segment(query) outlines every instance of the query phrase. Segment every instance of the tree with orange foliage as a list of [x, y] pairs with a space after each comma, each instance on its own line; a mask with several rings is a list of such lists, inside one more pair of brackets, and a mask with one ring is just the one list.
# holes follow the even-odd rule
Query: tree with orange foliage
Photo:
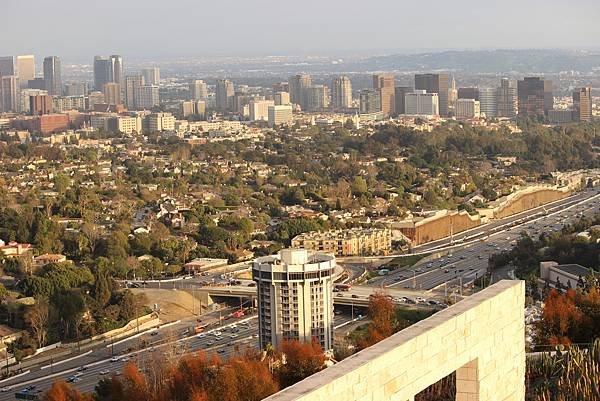
[[395, 332], [397, 327], [396, 314], [396, 306], [390, 297], [382, 292], [376, 292], [370, 296], [369, 300], [368, 315], [371, 320], [371, 323], [368, 328], [367, 335], [359, 340], [357, 345], [361, 349], [366, 348], [390, 336]]
[[78, 390], [74, 389], [71, 385], [63, 381], [56, 381], [52, 386], [47, 392], [44, 398], [45, 401], [90, 401], [92, 400], [91, 396], [81, 394]]
[[302, 343], [296, 340], [284, 341], [280, 350], [284, 357], [285, 362], [279, 367], [278, 372], [279, 382], [283, 388], [298, 382], [311, 375], [318, 372], [324, 368], [325, 360], [324, 352], [320, 345], [315, 341], [308, 343]]
[[[590, 290], [588, 294], [577, 293], [572, 289], [568, 289], [565, 294], [553, 289], [548, 293], [541, 319], [537, 326], [538, 342], [542, 344], [555, 345], [569, 345], [573, 343], [587, 343], [594, 337], [593, 326], [595, 323], [589, 313], [584, 313], [582, 309], [590, 309], [592, 305], [600, 306], [595, 289]], [[595, 335], [599, 334], [597, 331]]]

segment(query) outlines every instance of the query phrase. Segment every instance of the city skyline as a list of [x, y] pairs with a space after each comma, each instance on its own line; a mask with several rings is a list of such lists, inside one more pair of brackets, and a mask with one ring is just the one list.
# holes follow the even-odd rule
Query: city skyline
[[[396, 52], [456, 49], [507, 48], [582, 48], [597, 47], [594, 37], [600, 32], [600, 28], [593, 23], [600, 15], [600, 8], [590, 0], [579, 0], [566, 4], [555, 2], [549, 8], [547, 2], [536, 1], [524, 3], [512, 1], [482, 6], [472, 0], [461, 0], [448, 9], [439, 1], [427, 8], [426, 21], [419, 17], [424, 11], [417, 5], [397, 4], [379, 0], [369, 5], [374, 9], [386, 9], [386, 13], [368, 20], [356, 10], [365, 6], [355, 1], [319, 3], [309, 0], [293, 12], [289, 5], [268, 0], [255, 4], [236, 3], [236, 12], [231, 12], [231, 4], [206, 4], [201, 8], [189, 0], [177, 1], [178, 10], [186, 10], [169, 18], [163, 18], [166, 8], [163, 2], [132, 0], [125, 3], [112, 0], [99, 3], [64, 0], [60, 5], [70, 10], [68, 19], [60, 10], [46, 7], [46, 0], [37, 0], [38, 9], [13, 0], [8, 0], [2, 9], [9, 15], [27, 15], [29, 29], [23, 33], [19, 28], [20, 18], [9, 18], [0, 29], [0, 35], [8, 37], [19, 29], [19, 40], [3, 44], [3, 53], [35, 54], [58, 54], [73, 60], [86, 59], [92, 54], [110, 53], [117, 41], [122, 42], [119, 51], [126, 57], [162, 57], [210, 55], [261, 54], [291, 54], [353, 52]], [[103, 22], [103, 30], [89, 30], [90, 16]], [[248, 46], [245, 40], [239, 40], [245, 32], [252, 32], [254, 46]], [[198, 32], [210, 35], [211, 41], [197, 41]], [[49, 20], [53, 21], [52, 35], [43, 35]], [[79, 39], [72, 33], [82, 28], [87, 32]], [[403, 19], [401, 24], [397, 24], [397, 16], [413, 16]], [[227, 18], [206, 18], [211, 15], [221, 15]], [[507, 17], [507, 10], [518, 10]], [[373, 32], [377, 33], [377, 40], [373, 40]], [[508, 21], [512, 29], [505, 29]]]

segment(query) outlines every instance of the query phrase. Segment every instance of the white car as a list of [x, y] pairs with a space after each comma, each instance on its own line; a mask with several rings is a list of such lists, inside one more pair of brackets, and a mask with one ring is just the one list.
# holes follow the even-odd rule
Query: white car
[[101, 375], [106, 375], [110, 373], [111, 372], [107, 369], [103, 370], [102, 370], [98, 373]]
[[110, 361], [113, 362], [118, 362], [120, 358], [117, 356], [115, 356], [111, 358]]
[[4, 386], [6, 387], [2, 387], [0, 390], [0, 392], [8, 392], [12, 390], [12, 387], [10, 386]]

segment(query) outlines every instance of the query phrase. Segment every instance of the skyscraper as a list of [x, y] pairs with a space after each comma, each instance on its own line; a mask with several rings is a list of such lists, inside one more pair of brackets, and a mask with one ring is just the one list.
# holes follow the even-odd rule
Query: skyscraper
[[44, 59], [43, 66], [45, 85], [49, 95], [54, 96], [61, 96], [62, 94], [61, 62], [59, 57], [55, 56], [49, 56]]
[[498, 117], [509, 118], [514, 118], [517, 114], [518, 107], [517, 98], [516, 88], [512, 86], [508, 78], [501, 78], [501, 84], [497, 91], [498, 99]]
[[4, 112], [18, 112], [20, 107], [20, 102], [19, 91], [20, 89], [18, 77], [15, 75], [6, 75], [1, 77], [0, 78], [0, 109]]
[[352, 85], [350, 79], [346, 76], [341, 76], [333, 79], [332, 86], [332, 106], [334, 110], [341, 110], [350, 108], [352, 104]]
[[439, 116], [439, 95], [436, 93], [429, 93], [424, 90], [414, 90], [414, 92], [405, 95], [406, 109], [406, 115]]
[[232, 82], [226, 79], [218, 79], [216, 87], [216, 106], [218, 110], [225, 111], [229, 111], [233, 109], [234, 86]]
[[576, 89], [573, 93], [573, 119], [576, 121], [591, 121], [592, 117], [592, 98], [591, 87], [585, 87]]
[[104, 84], [113, 82], [124, 85], [123, 64], [122, 56], [117, 55], [111, 55], [110, 57], [94, 56], [94, 88], [97, 90], [103, 90]]
[[103, 92], [105, 96], [105, 103], [114, 105], [121, 104], [121, 84], [110, 82], [103, 85]]
[[524, 79], [517, 82], [518, 104], [519, 115], [545, 115], [548, 111], [553, 109], [553, 86], [552, 81], [543, 79], [539, 77], [525, 77]]
[[16, 75], [15, 60], [14, 56], [4, 56], [0, 57], [0, 77], [3, 76], [9, 76]]
[[35, 59], [33, 55], [22, 55], [17, 57], [17, 74], [19, 78], [21, 88], [27, 87], [28, 81], [35, 78]]
[[112, 81], [112, 75], [113, 71], [112, 66], [112, 61], [108, 58], [104, 58], [100, 56], [95, 56], [93, 68], [94, 72], [94, 89], [98, 91], [103, 89], [104, 84]]
[[395, 113], [395, 78], [394, 74], [374, 74], [373, 77], [373, 88], [379, 92], [381, 101], [381, 110], [384, 116], [384, 117], [388, 117]]
[[277, 348], [286, 340], [296, 340], [309, 343], [315, 339], [325, 351], [333, 348], [333, 276], [336, 265], [335, 256], [322, 253], [309, 254], [306, 249], [283, 249], [277, 255], [261, 257], [255, 260], [252, 267], [252, 276], [257, 285], [258, 301], [259, 342], [261, 348], [265, 348], [270, 344]]
[[144, 78], [146, 85], [159, 85], [160, 81], [160, 69], [157, 67], [153, 67], [151, 68], [147, 68], [142, 70], [142, 74]]
[[414, 92], [414, 88], [410, 87], [402, 86], [395, 88], [395, 105], [396, 109], [395, 111], [397, 115], [401, 115], [406, 114], [405, 98], [406, 94]]
[[359, 110], [360, 114], [368, 114], [377, 113], [381, 112], [381, 97], [379, 91], [372, 89], [365, 89], [360, 91], [359, 98]]
[[485, 114], [486, 118], [494, 118], [498, 116], [498, 92], [497, 88], [480, 88], [479, 91], [480, 112]]
[[437, 93], [439, 101], [439, 114], [444, 117], [448, 116], [448, 100], [449, 86], [448, 88], [449, 78], [448, 74], [415, 74], [415, 90], [424, 90], [428, 93]]
[[190, 97], [189, 95], [190, 100], [205, 100], [208, 96], [208, 92], [206, 83], [202, 80], [194, 80], [189, 84]]
[[324, 85], [312, 85], [306, 88], [305, 87], [306, 97], [306, 110], [312, 112], [317, 112], [322, 111], [329, 107], [329, 88]]
[[159, 87], [155, 85], [142, 85], [137, 88], [135, 96], [136, 102], [136, 108], [141, 109], [149, 109], [160, 106]]
[[300, 105], [303, 110], [307, 109], [307, 105], [306, 88], [312, 85], [312, 79], [310, 75], [304, 74], [300, 74], [290, 77], [289, 84], [290, 101], [294, 104]]
[[458, 99], [466, 99], [479, 100], [479, 88], [477, 87], [459, 87], [461, 88], [458, 88], [457, 96], [458, 94]]
[[138, 107], [137, 96], [139, 89], [145, 83], [142, 75], [131, 75], [125, 77], [125, 99], [126, 107], [131, 110], [134, 110]]

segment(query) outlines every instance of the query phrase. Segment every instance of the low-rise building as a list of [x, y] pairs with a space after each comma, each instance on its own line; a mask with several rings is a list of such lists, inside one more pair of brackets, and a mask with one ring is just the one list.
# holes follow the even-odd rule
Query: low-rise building
[[589, 269], [578, 264], [568, 264], [560, 265], [554, 261], [547, 261], [543, 262], [540, 262], [540, 276], [538, 280], [538, 287], [541, 291], [545, 288], [566, 289], [572, 289], [577, 288], [578, 284], [590, 274], [590, 269]]
[[312, 232], [301, 234], [293, 238], [291, 243], [293, 248], [301, 248], [313, 251], [318, 251], [330, 253], [339, 256], [374, 255], [384, 255], [389, 253], [391, 249], [392, 235], [391, 230], [387, 229], [370, 229], [354, 228], [346, 230], [334, 230], [322, 232]]
[[219, 267], [225, 266], [229, 263], [227, 259], [203, 258], [197, 258], [184, 265], [185, 270], [190, 274], [194, 273], [198, 273], [206, 271]]

